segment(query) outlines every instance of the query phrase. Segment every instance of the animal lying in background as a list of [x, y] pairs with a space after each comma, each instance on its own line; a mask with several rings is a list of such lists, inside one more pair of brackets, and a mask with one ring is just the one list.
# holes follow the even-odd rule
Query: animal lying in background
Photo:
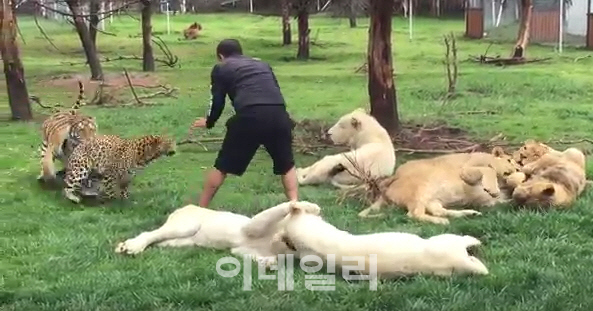
[[[364, 268], [358, 272], [367, 275], [371, 272], [371, 255], [376, 255], [376, 272], [378, 278], [385, 278], [402, 276], [414, 274], [432, 274], [442, 276], [449, 276], [455, 273], [464, 273], [484, 275], [488, 275], [488, 269], [480, 260], [473, 256], [469, 256], [467, 252], [468, 247], [480, 245], [480, 241], [474, 237], [449, 234], [442, 234], [425, 239], [413, 234], [398, 232], [388, 232], [354, 235], [346, 231], [341, 230], [326, 222], [319, 214], [309, 213], [297, 205], [293, 205], [289, 214], [283, 223], [281, 234], [290, 242], [297, 252], [298, 257], [303, 258], [304, 254], [317, 256], [327, 260], [328, 256], [335, 255], [335, 266], [360, 266], [359, 259], [364, 258]], [[354, 256], [349, 258], [345, 256]]]
[[[191, 246], [205, 247], [219, 249], [230, 249], [233, 255], [247, 255], [262, 264], [268, 266], [276, 263], [278, 254], [294, 253], [277, 234], [282, 221], [290, 212], [290, 201], [270, 208], [259, 213], [252, 218], [242, 215], [229, 212], [213, 210], [193, 205], [187, 205], [174, 211], [162, 226], [156, 230], [144, 232], [139, 235], [118, 244], [115, 253], [138, 254], [151, 244], [174, 247]], [[320, 208], [315, 204], [303, 201], [291, 203], [311, 214], [319, 214]]]
[[393, 176], [381, 182], [380, 187], [382, 193], [376, 201], [368, 208], [359, 213], [359, 217], [369, 217], [369, 213], [378, 211], [384, 203], [390, 202], [400, 206], [405, 206], [408, 212], [408, 216], [421, 221], [427, 221], [439, 224], [448, 224], [449, 220], [445, 217], [458, 217], [482, 214], [474, 209], [450, 210], [445, 207], [460, 205], [490, 206], [509, 200], [499, 189], [507, 176], [518, 171], [519, 167], [510, 157], [501, 155], [501, 149], [495, 148], [492, 154], [482, 152], [450, 154], [428, 159], [422, 159], [409, 161], [399, 166]]
[[566, 207], [573, 203], [583, 191], [587, 183], [585, 170], [586, 164], [586, 157], [581, 151], [575, 148], [569, 148], [561, 152], [553, 149], [545, 144], [534, 141], [527, 141], [525, 145], [514, 153], [515, 159], [519, 159], [524, 165], [519, 173], [513, 174], [513, 189], [512, 198], [518, 205], [550, 207]]
[[196, 39], [199, 35], [199, 34], [202, 29], [202, 27], [200, 23], [194, 22], [195, 23], [191, 24], [188, 28], [183, 31], [184, 37], [185, 39], [190, 40]]
[[[78, 80], [79, 90], [79, 94], [75, 103], [70, 110], [64, 111], [58, 111], [49, 116], [42, 124], [42, 144], [40, 148], [41, 164], [41, 171], [37, 179], [40, 181], [56, 181], [55, 159], [59, 159], [65, 166], [68, 158], [76, 146], [96, 135], [98, 127], [94, 117], [85, 115], [79, 112], [78, 109], [85, 104], [84, 99], [84, 87], [82, 82]], [[36, 96], [31, 99], [43, 107], [50, 108], [43, 106]]]
[[176, 144], [174, 140], [161, 136], [148, 135], [133, 139], [126, 139], [113, 135], [97, 135], [83, 142], [75, 148], [68, 160], [64, 181], [65, 185], [63, 192], [64, 196], [75, 203], [79, 203], [81, 199], [77, 194], [81, 191], [83, 181], [89, 180], [90, 173], [94, 170], [101, 178], [101, 197], [111, 199], [116, 198], [116, 193], [119, 187], [119, 196], [126, 200], [129, 194], [128, 189], [136, 170], [144, 167], [154, 160], [165, 155], [170, 156], [176, 153]]
[[361, 171], [367, 173], [371, 179], [390, 176], [393, 172], [396, 159], [394, 147], [390, 137], [386, 130], [371, 116], [362, 109], [357, 109], [343, 116], [328, 130], [328, 134], [333, 142], [338, 145], [344, 144], [350, 147], [350, 151], [324, 157], [310, 166], [303, 168], [297, 168], [297, 177], [299, 184], [306, 185], [319, 184], [329, 182], [338, 187], [360, 184], [365, 176], [360, 176]]

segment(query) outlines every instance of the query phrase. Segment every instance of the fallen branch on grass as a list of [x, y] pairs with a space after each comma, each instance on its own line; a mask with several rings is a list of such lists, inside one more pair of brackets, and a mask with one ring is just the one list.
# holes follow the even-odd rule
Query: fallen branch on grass
[[366, 73], [368, 72], [368, 66], [367, 62], [364, 62], [363, 64], [355, 69], [355, 73], [361, 73], [359, 72]]
[[480, 63], [485, 64], [492, 64], [496, 66], [500, 66], [519, 65], [523, 64], [541, 62], [546, 61], [551, 59], [551, 57], [543, 58], [528, 59], [524, 57], [519, 57], [503, 58], [498, 56], [496, 57], [489, 57], [485, 55], [481, 55], [478, 57], [474, 56], [470, 56], [470, 60]]
[[41, 107], [45, 109], [51, 109], [49, 110], [53, 113], [60, 111], [61, 110], [57, 108], [61, 108], [63, 107], [62, 105], [58, 103], [52, 106], [47, 106], [43, 104], [42, 105], [41, 99], [37, 96], [33, 95], [29, 97], [29, 99], [37, 104]]
[[483, 110], [485, 111], [464, 111], [458, 112], [455, 114], [468, 115], [477, 115], [482, 114], [493, 115], [497, 114], [497, 112], [488, 110]]
[[590, 54], [585, 56], [580, 57], [576, 57], [574, 60], [574, 62], [577, 62], [584, 59], [592, 57], [593, 55]]
[[127, 70], [123, 67], [124, 74], [129, 87], [132, 94], [134, 98], [134, 102], [126, 104], [119, 106], [137, 105], [139, 106], [154, 105], [154, 103], [147, 103], [142, 100], [145, 99], [153, 98], [157, 96], [162, 95], [166, 97], [170, 97], [177, 98], [173, 93], [178, 90], [175, 88], [169, 88], [163, 85], [158, 85], [165, 90], [158, 91], [150, 94], [139, 96], [135, 89]]
[[[127, 56], [106, 57], [101, 60], [101, 63], [125, 60], [138, 60], [142, 61], [142, 57], [135, 55], [129, 55]], [[159, 58], [155, 58], [155, 62], [163, 64], [169, 67], [175, 67], [177, 61], [176, 60], [173, 64], [171, 60], [167, 59], [164, 60]], [[82, 61], [80, 62], [62, 62], [62, 64], [66, 64], [71, 66], [78, 65], [85, 65], [89, 63], [86, 61]]]

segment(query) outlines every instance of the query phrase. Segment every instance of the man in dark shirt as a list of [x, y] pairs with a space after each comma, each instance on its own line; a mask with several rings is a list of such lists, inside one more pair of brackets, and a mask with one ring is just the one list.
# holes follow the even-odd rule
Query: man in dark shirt
[[292, 150], [292, 122], [286, 110], [285, 102], [274, 74], [270, 66], [263, 62], [243, 55], [240, 43], [234, 39], [226, 39], [221, 41], [217, 47], [217, 56], [219, 63], [214, 66], [211, 73], [211, 102], [207, 117], [196, 119], [191, 128], [201, 127], [212, 128], [221, 115], [225, 105], [225, 98], [228, 94], [236, 113], [226, 123], [227, 131], [213, 168], [208, 174], [199, 203], [200, 207], [207, 207], [228, 174], [240, 176], [245, 172], [258, 148], [262, 144], [273, 160], [273, 171], [275, 175], [281, 175], [286, 197], [291, 201], [296, 201], [298, 196], [298, 187]]

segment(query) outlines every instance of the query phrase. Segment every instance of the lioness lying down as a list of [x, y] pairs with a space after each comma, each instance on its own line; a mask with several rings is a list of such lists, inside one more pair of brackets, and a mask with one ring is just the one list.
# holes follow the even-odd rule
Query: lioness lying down
[[336, 186], [361, 184], [361, 179], [357, 177], [357, 171], [352, 162], [356, 163], [359, 168], [374, 178], [390, 176], [393, 172], [396, 158], [393, 144], [387, 132], [376, 120], [362, 109], [357, 109], [343, 116], [328, 130], [328, 134], [333, 142], [338, 145], [343, 144], [350, 147], [350, 151], [324, 157], [310, 166], [303, 168], [297, 168], [297, 178], [300, 185], [309, 185], [330, 182]]
[[[190, 246], [208, 247], [218, 249], [230, 249], [233, 255], [246, 255], [250, 256], [259, 263], [268, 266], [276, 263], [278, 254], [295, 253], [281, 240], [275, 238], [281, 238], [277, 233], [282, 221], [290, 212], [289, 201], [263, 211], [251, 218], [242, 215], [229, 212], [212, 210], [189, 204], [176, 210], [170, 214], [165, 224], [156, 230], [144, 232], [139, 235], [118, 244], [115, 253], [136, 254], [141, 252], [148, 246], [155, 243], [159, 246], [169, 246], [173, 247]], [[313, 214], [319, 213], [319, 206], [308, 202], [302, 201], [291, 204]]]
[[445, 207], [457, 205], [466, 205], [489, 206], [508, 200], [507, 194], [501, 192], [502, 182], [519, 168], [513, 160], [504, 154], [500, 148], [494, 148], [492, 154], [480, 152], [451, 154], [428, 159], [422, 159], [409, 161], [398, 167], [394, 176], [381, 182], [382, 195], [368, 208], [359, 213], [359, 217], [369, 217], [370, 212], [379, 210], [384, 203], [390, 202], [407, 208], [409, 216], [415, 219], [440, 224], [448, 224], [449, 220], [445, 217], [458, 217], [482, 214], [474, 209], [450, 210]]
[[521, 171], [512, 176], [514, 190], [511, 197], [517, 204], [529, 206], [536, 205], [547, 207], [552, 206], [565, 207], [573, 203], [583, 191], [587, 183], [585, 170], [586, 158], [582, 152], [575, 148], [569, 148], [562, 152], [555, 150], [544, 144], [533, 141], [529, 141], [514, 154], [515, 158], [520, 160], [524, 165]]
[[[290, 212], [282, 226], [283, 230], [281, 234], [290, 240], [297, 252], [296, 256], [315, 255], [327, 260], [328, 256], [335, 256], [335, 266], [359, 266], [358, 259], [365, 258], [364, 269], [358, 272], [368, 275], [372, 267], [371, 255], [376, 255], [376, 272], [378, 278], [386, 278], [421, 273], [432, 274], [442, 276], [449, 276], [453, 273], [463, 273], [487, 275], [489, 271], [480, 260], [473, 256], [468, 256], [467, 247], [481, 245], [480, 241], [474, 237], [449, 234], [442, 234], [425, 239], [413, 234], [397, 232], [387, 232], [357, 235], [339, 229], [323, 220], [319, 214], [310, 214], [297, 205], [293, 205]], [[345, 256], [356, 256], [349, 259]]]

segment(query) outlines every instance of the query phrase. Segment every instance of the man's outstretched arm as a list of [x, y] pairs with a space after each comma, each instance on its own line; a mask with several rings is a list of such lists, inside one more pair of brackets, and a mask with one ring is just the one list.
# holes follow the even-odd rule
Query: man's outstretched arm
[[225, 99], [227, 92], [225, 83], [224, 78], [221, 73], [219, 65], [218, 64], [213, 67], [211, 74], [211, 95], [210, 108], [209, 108], [206, 120], [206, 128], [211, 129], [220, 117], [224, 109], [225, 103]]

